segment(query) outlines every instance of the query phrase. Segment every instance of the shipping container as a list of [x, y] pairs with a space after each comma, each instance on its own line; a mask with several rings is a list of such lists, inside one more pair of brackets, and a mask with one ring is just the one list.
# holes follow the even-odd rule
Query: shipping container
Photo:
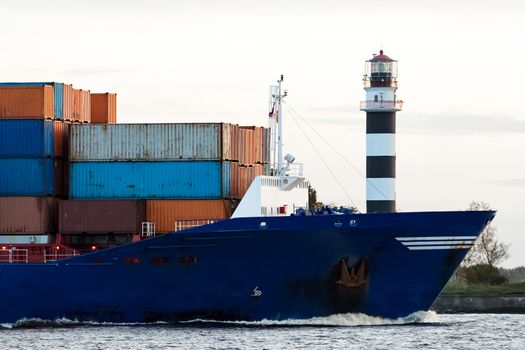
[[72, 121], [75, 120], [74, 115], [74, 95], [73, 88], [71, 84], [64, 84], [63, 87], [63, 119], [68, 121]]
[[64, 198], [68, 196], [69, 184], [69, 162], [65, 159], [55, 158], [53, 162], [54, 166], [54, 186], [53, 191], [55, 196], [62, 197]]
[[54, 156], [62, 158], [68, 158], [69, 148], [69, 139], [71, 123], [66, 121], [54, 121], [53, 124], [54, 133], [53, 137], [54, 143]]
[[72, 100], [73, 104], [72, 111], [72, 120], [78, 122], [82, 122], [82, 116], [81, 95], [81, 90], [72, 88]]
[[222, 155], [221, 159], [224, 160], [233, 160], [232, 155], [232, 148], [231, 131], [232, 125], [227, 123], [222, 123], [221, 140], [222, 138], [221, 147], [221, 155]]
[[0, 120], [0, 157], [7, 157], [11, 158], [20, 157], [53, 157], [54, 153], [54, 134], [53, 121], [49, 120], [44, 120], [29, 119], [25, 120]]
[[55, 226], [57, 210], [57, 200], [50, 197], [0, 197], [0, 232], [3, 234], [7, 233], [14, 234], [42, 234], [55, 232]]
[[231, 146], [231, 159], [229, 160], [235, 161], [239, 161], [239, 126], [236, 124], [232, 124], [230, 128], [230, 140]]
[[91, 95], [89, 90], [80, 90], [80, 121], [84, 122], [85, 123], [89, 123], [91, 119]]
[[0, 196], [39, 196], [54, 195], [54, 181], [55, 163], [53, 159], [47, 158], [0, 158]]
[[0, 157], [6, 157], [10, 158], [21, 157], [39, 158], [48, 157], [67, 157], [70, 124], [59, 120], [45, 120], [27, 119], [23, 120], [18, 119], [14, 120], [0, 120]]
[[89, 234], [78, 234], [62, 235], [62, 243], [70, 247], [81, 250], [89, 250], [94, 246], [98, 249], [104, 249], [118, 246], [126, 244], [133, 242], [133, 238], [136, 237], [134, 234], [116, 234], [110, 233], [100, 234], [93, 233]]
[[25, 86], [30, 87], [42, 87], [47, 85], [53, 87], [54, 103], [54, 117], [57, 119], [63, 119], [64, 115], [63, 109], [64, 99], [63, 95], [64, 87], [64, 83], [50, 82], [6, 82], [0, 83], [0, 87], [3, 86], [10, 86], [21, 87]]
[[70, 169], [69, 193], [71, 198], [128, 199], [153, 199], [157, 198], [190, 199], [203, 199], [224, 198], [229, 196], [230, 186], [230, 162], [208, 161], [178, 162], [167, 162], [70, 162]]
[[221, 160], [221, 152], [222, 132], [220, 123], [185, 123], [183, 124], [121, 124], [107, 125], [101, 124], [79, 125], [73, 125], [71, 132], [70, 161], [166, 161], [189, 160]]
[[91, 93], [91, 123], [116, 124], [116, 115], [117, 111], [116, 104], [116, 94], [112, 93]]
[[89, 234], [114, 233], [138, 234], [141, 230], [141, 224], [145, 219], [145, 202], [141, 200], [62, 200], [59, 206], [59, 233], [64, 234], [80, 234], [85, 233]]
[[0, 244], [10, 245], [27, 244], [47, 244], [51, 243], [50, 235], [34, 234], [16, 234], [12, 235], [8, 234], [0, 234]]
[[68, 168], [67, 161], [63, 159], [43, 158], [0, 158], [0, 196], [66, 196], [68, 189]]
[[155, 227], [156, 233], [166, 233], [174, 230], [175, 221], [185, 220], [220, 219], [229, 218], [232, 213], [232, 202], [229, 200], [148, 200], [146, 203], [146, 221], [155, 223]]
[[54, 95], [52, 86], [44, 85], [46, 86], [0, 86], [0, 119], [52, 119], [54, 115]]

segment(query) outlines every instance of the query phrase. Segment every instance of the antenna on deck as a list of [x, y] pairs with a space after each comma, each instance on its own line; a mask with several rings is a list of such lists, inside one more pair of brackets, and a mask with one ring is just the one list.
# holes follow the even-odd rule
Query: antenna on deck
[[277, 81], [277, 85], [270, 86], [269, 116], [270, 140], [271, 158], [270, 162], [272, 170], [272, 175], [278, 175], [283, 167], [282, 142], [282, 98], [287, 97], [287, 91], [282, 91], [282, 82], [284, 81], [284, 77], [281, 73], [280, 79]]

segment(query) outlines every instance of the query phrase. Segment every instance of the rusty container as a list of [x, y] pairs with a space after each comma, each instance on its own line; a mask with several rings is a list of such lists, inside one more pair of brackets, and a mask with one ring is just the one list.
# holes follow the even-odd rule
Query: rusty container
[[145, 202], [141, 200], [65, 200], [60, 202], [59, 209], [59, 232], [63, 234], [98, 234], [102, 233], [135, 234], [141, 232], [141, 225], [145, 218]]
[[80, 121], [84, 122], [85, 123], [89, 123], [91, 120], [91, 95], [89, 90], [80, 90]]
[[69, 136], [71, 124], [70, 122], [58, 121], [53, 121], [54, 135], [54, 156], [61, 158], [67, 158], [69, 151]]
[[157, 233], [165, 233], [173, 231], [175, 226], [175, 221], [184, 220], [222, 219], [230, 217], [232, 212], [232, 203], [228, 200], [146, 200], [146, 220], [155, 223], [155, 229]]
[[74, 95], [73, 88], [71, 84], [64, 84], [63, 87], [63, 116], [64, 120], [68, 121], [72, 121], [75, 120], [74, 117]]
[[221, 123], [221, 159], [224, 160], [232, 160], [232, 155], [231, 130], [231, 124], [227, 123]]
[[262, 151], [263, 143], [263, 128], [261, 127], [256, 127], [254, 131], [254, 138], [255, 158], [255, 163], [262, 164], [263, 162], [263, 149]]
[[72, 113], [72, 120], [76, 122], [81, 122], [81, 109], [82, 111], [81, 104], [81, 90], [77, 89], [72, 89], [72, 100], [73, 104]]
[[54, 195], [61, 198], [65, 198], [68, 196], [69, 186], [69, 164], [67, 159], [55, 158], [54, 161]]
[[74, 125], [71, 131], [70, 160], [75, 161], [176, 161], [199, 160], [219, 160], [224, 159], [221, 153], [222, 136], [221, 123], [171, 123], [169, 124], [115, 124], [111, 125], [103, 124]]
[[54, 233], [56, 220], [57, 206], [57, 199], [50, 197], [0, 197], [0, 233], [5, 234], [39, 234]]
[[270, 157], [271, 149], [270, 144], [271, 132], [269, 128], [263, 128], [263, 141], [262, 139], [263, 145], [263, 164], [271, 163], [270, 162]]
[[54, 115], [54, 95], [52, 86], [44, 85], [46, 86], [0, 86], [0, 119], [53, 119]]
[[237, 141], [238, 125], [234, 124], [231, 124], [230, 127], [230, 136], [229, 134], [230, 142], [231, 153], [230, 156], [232, 161], [238, 161], [238, 146]]
[[239, 188], [238, 184], [239, 174], [239, 166], [238, 162], [231, 162], [230, 165], [230, 197], [233, 198], [239, 198], [239, 192], [238, 188]]
[[245, 150], [246, 130], [240, 127], [239, 128], [239, 138], [238, 142], [239, 148], [239, 163], [242, 164], [246, 164]]
[[116, 94], [112, 93], [92, 93], [90, 99], [91, 97], [91, 123], [116, 124]]

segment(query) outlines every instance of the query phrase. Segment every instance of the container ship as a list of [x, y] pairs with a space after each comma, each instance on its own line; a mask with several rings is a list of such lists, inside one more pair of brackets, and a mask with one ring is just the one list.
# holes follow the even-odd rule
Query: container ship
[[367, 115], [367, 214], [342, 209], [310, 210], [308, 206], [308, 182], [294, 156], [282, 152], [282, 102], [287, 93], [282, 90], [282, 76], [270, 92], [269, 127], [244, 126], [228, 123], [117, 124], [116, 93], [95, 93], [57, 82], [0, 83], [0, 322], [15, 322], [22, 319], [61, 319], [106, 322], [173, 322], [195, 319], [220, 320], [247, 320], [305, 318], [351, 312], [387, 317], [401, 317], [429, 308], [479, 235], [496, 214], [492, 211], [395, 212], [395, 115], [403, 103], [397, 100], [397, 63], [381, 52], [368, 61], [364, 79], [367, 98], [360, 106]]

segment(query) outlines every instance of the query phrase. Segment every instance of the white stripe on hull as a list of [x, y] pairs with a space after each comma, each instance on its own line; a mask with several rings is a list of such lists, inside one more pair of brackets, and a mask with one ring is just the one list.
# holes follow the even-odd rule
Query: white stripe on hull
[[445, 250], [450, 249], [448, 250], [457, 249], [469, 249], [473, 246], [471, 245], [443, 245], [439, 246], [426, 246], [410, 247], [406, 247], [410, 250]]
[[421, 242], [423, 241], [415, 242], [401, 242], [403, 245], [408, 246], [415, 246], [434, 245], [442, 245], [457, 244], [461, 245], [468, 244], [473, 244], [473, 240], [457, 241], [453, 240], [449, 241], [427, 241]]
[[384, 134], [379, 134], [374, 133], [366, 135], [366, 156], [395, 156], [395, 134], [386, 133]]
[[395, 178], [366, 178], [366, 200], [368, 201], [379, 200], [383, 201], [384, 200], [395, 200]]
[[395, 239], [410, 250], [435, 250], [458, 249], [469, 249], [473, 246], [477, 236], [427, 236], [425, 237], [419, 236], [417, 237], [395, 237]]
[[478, 237], [476, 236], [425, 236], [421, 237], [396, 237], [396, 240], [401, 241], [406, 241], [427, 240], [474, 240]]

